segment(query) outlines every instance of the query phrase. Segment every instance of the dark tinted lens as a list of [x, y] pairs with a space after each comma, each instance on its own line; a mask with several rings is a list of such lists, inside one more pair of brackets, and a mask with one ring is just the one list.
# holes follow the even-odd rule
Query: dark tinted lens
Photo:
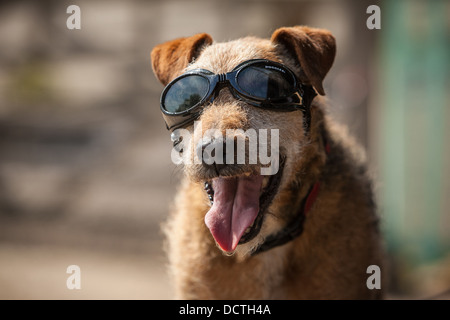
[[209, 83], [208, 79], [198, 75], [189, 75], [184, 77], [173, 83], [165, 95], [163, 103], [165, 110], [171, 113], [177, 113], [185, 111], [191, 108], [197, 104], [205, 97], [209, 90]]
[[274, 99], [285, 98], [291, 95], [294, 91], [294, 80], [289, 72], [274, 65], [267, 65], [263, 63], [249, 66], [240, 71], [238, 75], [237, 82], [241, 90], [242, 90], [250, 96], [262, 99]]

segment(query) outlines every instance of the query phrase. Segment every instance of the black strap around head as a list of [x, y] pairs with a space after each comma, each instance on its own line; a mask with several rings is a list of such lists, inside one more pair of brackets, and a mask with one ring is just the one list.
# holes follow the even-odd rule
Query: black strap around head
[[311, 125], [311, 105], [313, 100], [317, 95], [317, 94], [313, 87], [308, 85], [301, 85], [300, 90], [300, 94], [302, 98], [302, 107], [301, 109], [304, 115], [304, 127], [306, 134], [310, 134], [309, 133]]
[[302, 97], [303, 101], [302, 104], [308, 107], [310, 107], [313, 100], [317, 95], [316, 91], [315, 90], [312, 86], [308, 85], [302, 85]]

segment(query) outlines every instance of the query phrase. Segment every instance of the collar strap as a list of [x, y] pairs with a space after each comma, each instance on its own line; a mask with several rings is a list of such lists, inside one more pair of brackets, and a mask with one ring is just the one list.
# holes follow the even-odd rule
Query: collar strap
[[[280, 246], [287, 243], [291, 241], [302, 234], [303, 230], [303, 225], [306, 215], [310, 210], [316, 199], [320, 190], [320, 183], [318, 180], [310, 189], [307, 196], [303, 199], [298, 213], [294, 219], [287, 227], [275, 234], [268, 236], [262, 244], [253, 251], [251, 255], [253, 256], [259, 253], [267, 251], [275, 247]], [[328, 155], [330, 152], [330, 145], [328, 141], [324, 140], [325, 150]], [[325, 139], [325, 136], [322, 138]]]
[[317, 197], [318, 193], [320, 189], [320, 182], [316, 182], [310, 189], [307, 196], [302, 200], [301, 208], [295, 218], [293, 222], [289, 224], [290, 225], [279, 232], [273, 235], [268, 236], [264, 242], [252, 252], [252, 256], [262, 252], [267, 251], [275, 247], [280, 246], [287, 243], [291, 241], [302, 234], [303, 230], [303, 225], [306, 215], [311, 208]]

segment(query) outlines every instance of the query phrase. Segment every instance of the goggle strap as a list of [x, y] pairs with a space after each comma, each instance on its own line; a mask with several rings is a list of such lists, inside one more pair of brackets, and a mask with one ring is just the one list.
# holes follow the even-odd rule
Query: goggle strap
[[300, 92], [302, 99], [302, 106], [301, 111], [302, 110], [304, 115], [304, 119], [303, 124], [305, 132], [305, 136], [310, 134], [311, 120], [311, 104], [313, 100], [317, 95], [317, 94], [313, 87], [311, 86], [300, 86]]

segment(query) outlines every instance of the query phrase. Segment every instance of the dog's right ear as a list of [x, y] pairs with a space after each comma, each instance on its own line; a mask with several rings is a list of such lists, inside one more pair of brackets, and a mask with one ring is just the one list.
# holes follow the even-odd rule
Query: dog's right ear
[[322, 82], [332, 65], [336, 54], [336, 48], [335, 39], [329, 31], [322, 29], [313, 28], [302, 26], [286, 27], [277, 29], [272, 35], [271, 41], [284, 47], [299, 63], [308, 81], [317, 91], [321, 95], [325, 94], [323, 87]]
[[201, 53], [205, 46], [212, 44], [213, 40], [210, 35], [203, 33], [188, 37], [175, 39], [156, 46], [151, 53], [152, 67], [156, 76], [163, 85], [167, 85], [171, 80]]

